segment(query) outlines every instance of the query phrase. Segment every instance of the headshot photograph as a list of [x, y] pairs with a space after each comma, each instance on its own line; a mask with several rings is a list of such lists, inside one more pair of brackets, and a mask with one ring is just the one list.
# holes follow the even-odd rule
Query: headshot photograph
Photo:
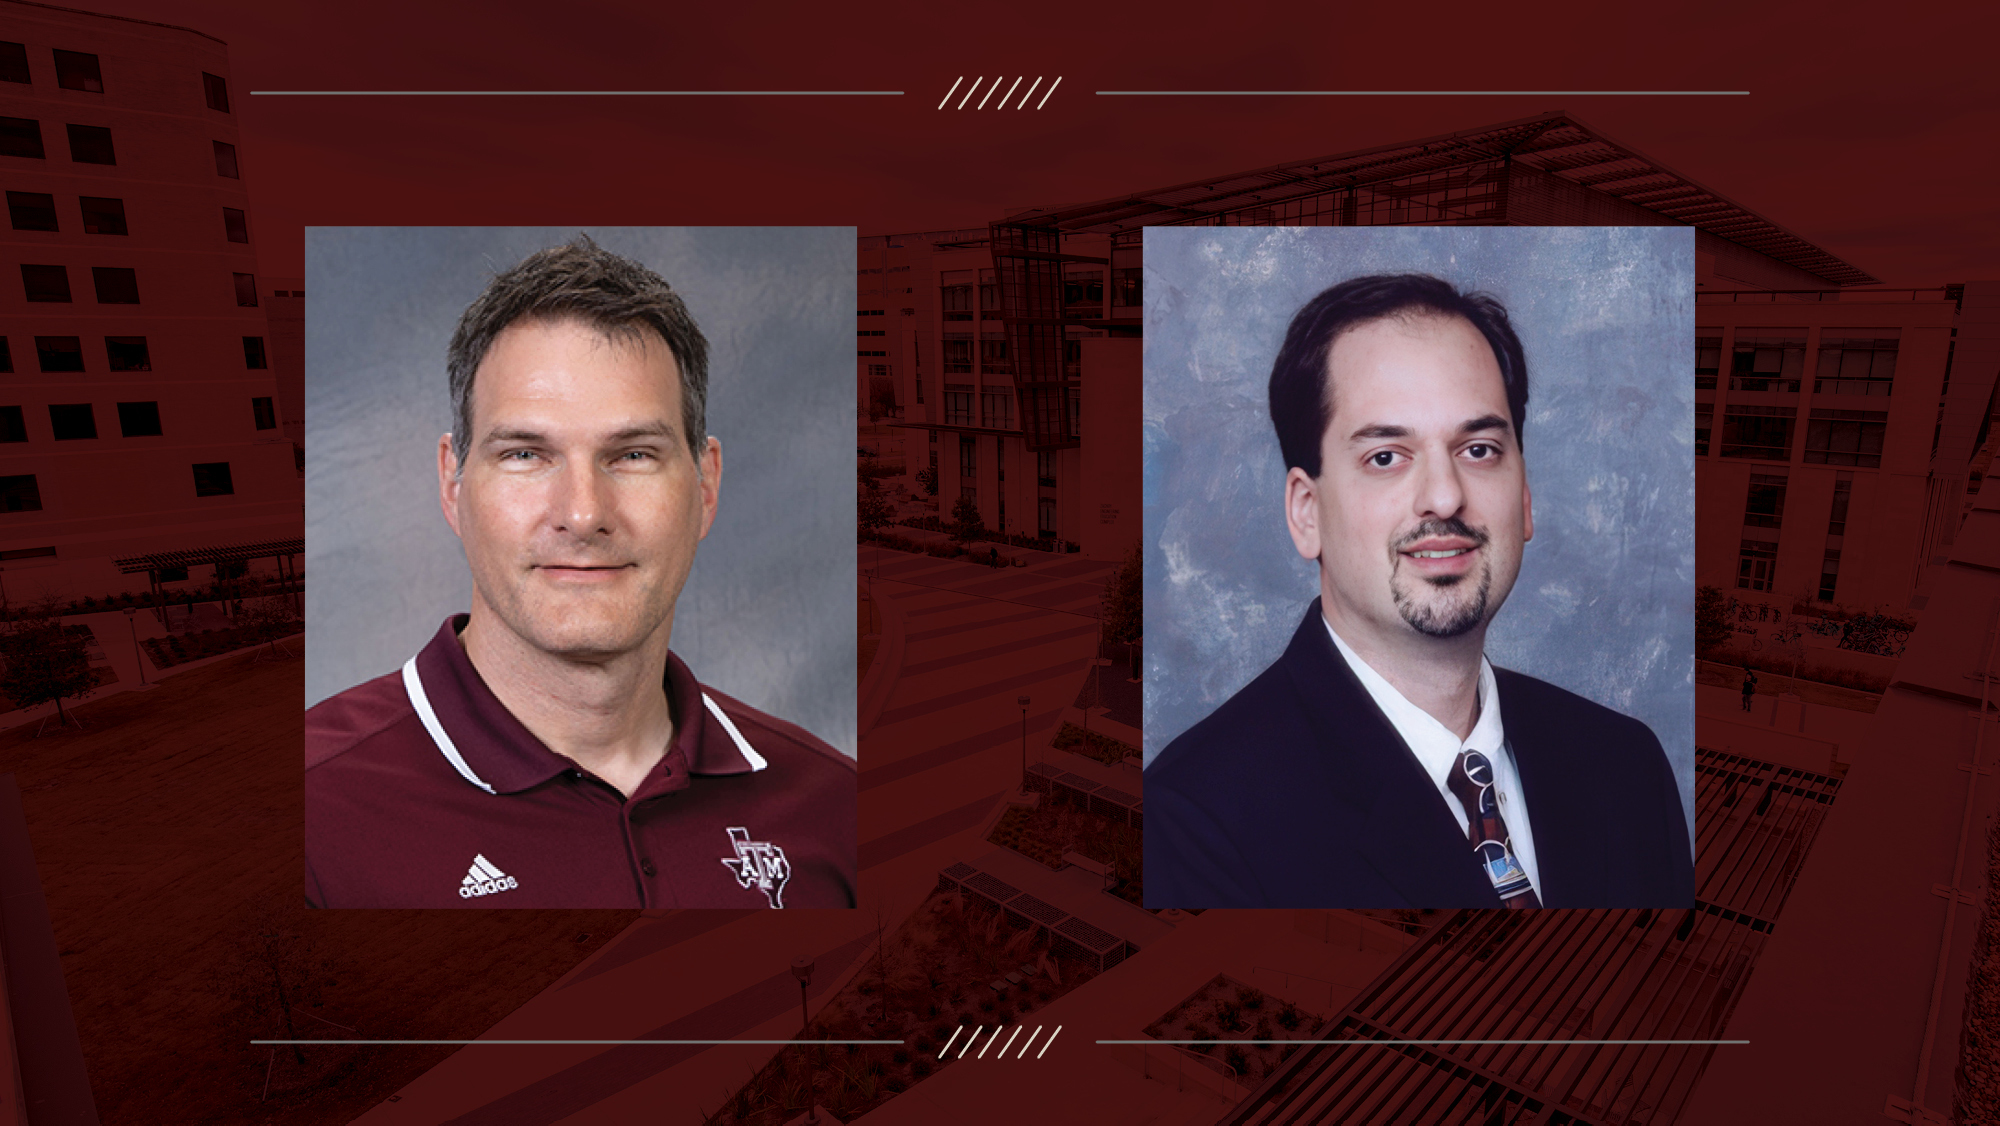
[[1149, 227], [1145, 233], [1145, 897], [1148, 908], [1688, 908], [1693, 902], [1694, 633], [1693, 230], [1682, 227]]
[[856, 741], [853, 338], [856, 235], [851, 227], [780, 228], [308, 228], [306, 242], [306, 564], [315, 582], [306, 604], [305, 899], [322, 908], [850, 908], [856, 898]]

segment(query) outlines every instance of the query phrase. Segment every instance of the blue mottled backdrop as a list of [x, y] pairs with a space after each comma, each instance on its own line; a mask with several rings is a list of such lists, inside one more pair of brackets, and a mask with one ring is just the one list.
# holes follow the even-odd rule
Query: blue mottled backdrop
[[1267, 413], [1266, 385], [1292, 313], [1325, 287], [1361, 274], [1420, 271], [1493, 294], [1506, 305], [1526, 350], [1531, 382], [1524, 445], [1537, 522], [1517, 584], [1488, 634], [1489, 658], [1641, 719], [1657, 733], [1672, 760], [1692, 826], [1694, 715], [1693, 231], [1689, 228], [1386, 227], [1382, 228], [1151, 228], [1145, 231], [1145, 761], [1277, 659], [1317, 590], [1316, 564], [1295, 554], [1282, 512], [1285, 468]]

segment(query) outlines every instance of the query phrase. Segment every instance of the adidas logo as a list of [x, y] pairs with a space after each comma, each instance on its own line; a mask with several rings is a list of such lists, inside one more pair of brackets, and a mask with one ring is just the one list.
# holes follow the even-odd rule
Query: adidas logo
[[461, 898], [472, 898], [511, 890], [518, 886], [516, 879], [503, 873], [482, 855], [476, 855], [458, 891]]

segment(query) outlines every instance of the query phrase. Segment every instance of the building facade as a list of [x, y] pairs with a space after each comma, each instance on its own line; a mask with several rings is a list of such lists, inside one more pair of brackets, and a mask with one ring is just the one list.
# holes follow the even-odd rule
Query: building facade
[[[114, 559], [295, 539], [300, 528], [302, 495], [293, 442], [286, 435], [273, 372], [273, 346], [256, 257], [257, 222], [246, 191], [226, 44], [198, 31], [12, 0], [3, 0], [7, 41], [0, 41], [0, 182], [9, 206], [0, 294], [0, 581], [13, 602], [49, 595], [80, 597], [147, 588], [148, 576], [121, 572]], [[217, 564], [160, 573], [168, 584], [206, 582]], [[218, 564], [231, 574], [247, 565], [240, 560]]]

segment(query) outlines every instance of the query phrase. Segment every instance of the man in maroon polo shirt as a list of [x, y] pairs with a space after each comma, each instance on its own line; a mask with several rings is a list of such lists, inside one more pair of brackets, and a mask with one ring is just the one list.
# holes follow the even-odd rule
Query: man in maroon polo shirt
[[702, 686], [669, 646], [675, 603], [715, 514], [722, 467], [719, 442], [705, 433], [707, 344], [678, 296], [653, 272], [584, 240], [535, 254], [495, 280], [461, 318], [448, 355], [456, 425], [437, 445], [442, 511], [462, 542], [474, 582], [470, 613], [453, 616], [402, 669], [327, 699], [306, 712], [306, 899], [318, 907], [853, 907], [855, 900], [855, 771], [853, 762], [806, 731]]

